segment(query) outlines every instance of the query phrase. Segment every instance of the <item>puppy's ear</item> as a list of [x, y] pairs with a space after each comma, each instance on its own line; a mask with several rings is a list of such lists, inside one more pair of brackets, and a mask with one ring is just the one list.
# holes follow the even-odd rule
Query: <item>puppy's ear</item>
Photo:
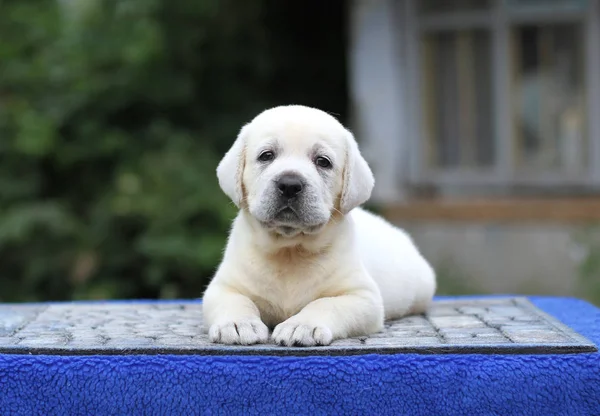
[[354, 136], [348, 130], [347, 135], [347, 151], [346, 164], [343, 176], [343, 188], [340, 203], [340, 209], [342, 213], [346, 214], [354, 208], [364, 203], [370, 198], [374, 185], [374, 177], [372, 172], [366, 161], [361, 154]]
[[220, 187], [223, 191], [235, 204], [239, 208], [244, 198], [243, 181], [243, 176], [245, 160], [246, 137], [248, 130], [248, 125], [245, 125], [241, 130], [232, 146], [222, 159], [217, 168], [217, 176]]

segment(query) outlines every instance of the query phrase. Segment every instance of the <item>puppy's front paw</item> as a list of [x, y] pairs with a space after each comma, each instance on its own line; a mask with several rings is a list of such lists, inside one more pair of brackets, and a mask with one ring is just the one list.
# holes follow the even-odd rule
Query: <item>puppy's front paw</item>
[[274, 342], [280, 345], [291, 346], [302, 346], [329, 345], [333, 339], [332, 331], [328, 327], [324, 326], [307, 324], [300, 321], [288, 320], [276, 326], [273, 332], [272, 338]]
[[209, 340], [214, 343], [250, 345], [253, 344], [264, 343], [268, 340], [269, 334], [269, 329], [264, 323], [257, 319], [252, 320], [246, 319], [237, 321], [225, 321], [212, 325], [209, 330]]

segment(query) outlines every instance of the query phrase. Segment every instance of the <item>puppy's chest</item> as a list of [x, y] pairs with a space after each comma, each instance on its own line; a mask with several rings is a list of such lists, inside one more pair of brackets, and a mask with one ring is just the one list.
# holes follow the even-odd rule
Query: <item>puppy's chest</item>
[[257, 262], [248, 269], [250, 279], [253, 283], [249, 295], [261, 312], [262, 319], [269, 325], [275, 325], [296, 314], [305, 306], [322, 295], [325, 282], [332, 271], [327, 268], [311, 262], [306, 262], [301, 264], [280, 262], [275, 263], [267, 262]]

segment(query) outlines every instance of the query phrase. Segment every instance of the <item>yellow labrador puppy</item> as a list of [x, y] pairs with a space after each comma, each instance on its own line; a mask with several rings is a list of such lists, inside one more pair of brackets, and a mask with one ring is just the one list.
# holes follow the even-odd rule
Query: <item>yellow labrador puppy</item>
[[264, 111], [242, 128], [237, 139], [218, 166], [217, 175], [221, 188], [240, 209], [232, 228], [222, 262], [204, 294], [203, 305], [205, 324], [212, 342], [228, 344], [254, 344], [269, 340], [269, 328], [273, 328], [272, 339], [280, 345], [300, 346], [326, 345], [339, 338], [371, 334], [382, 329], [385, 318], [395, 318], [424, 311], [433, 297], [436, 287], [434, 271], [405, 233], [382, 219], [357, 207], [369, 199], [374, 183], [373, 174], [360, 153], [353, 135], [328, 113], [312, 108], [294, 105], [277, 107]]

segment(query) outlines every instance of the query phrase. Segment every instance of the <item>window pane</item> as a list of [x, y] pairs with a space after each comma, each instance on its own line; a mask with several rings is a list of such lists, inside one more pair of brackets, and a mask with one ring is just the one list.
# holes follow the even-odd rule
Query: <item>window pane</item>
[[491, 0], [418, 0], [421, 12], [426, 14], [435, 13], [462, 12], [485, 11], [490, 9], [491, 5]]
[[517, 160], [520, 167], [529, 170], [559, 170], [574, 173], [582, 170], [586, 165], [585, 148], [585, 116], [583, 82], [583, 56], [582, 52], [583, 38], [581, 27], [576, 24], [561, 24], [559, 25], [521, 26], [513, 29], [514, 85], [513, 97], [514, 101], [515, 135], [517, 142]]
[[429, 165], [439, 167], [479, 167], [492, 165], [494, 158], [494, 137], [493, 132], [491, 78], [491, 54], [490, 35], [487, 30], [464, 30], [466, 31], [430, 33], [423, 37], [423, 63], [424, 129], [428, 153]]

